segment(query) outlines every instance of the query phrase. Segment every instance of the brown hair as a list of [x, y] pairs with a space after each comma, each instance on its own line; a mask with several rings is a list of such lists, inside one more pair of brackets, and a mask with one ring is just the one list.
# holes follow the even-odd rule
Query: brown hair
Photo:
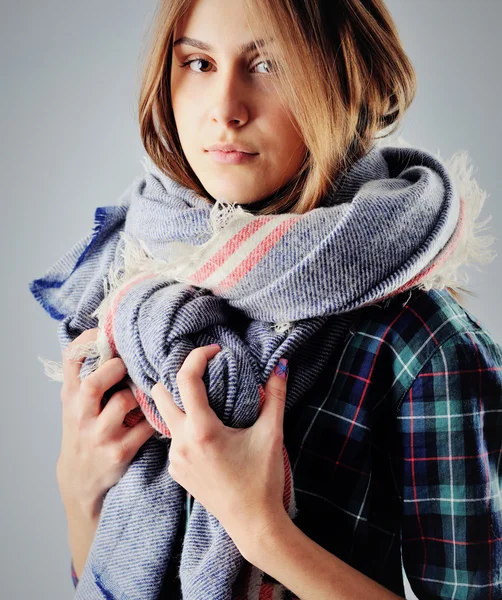
[[[276, 214], [284, 212], [305, 213], [319, 205], [323, 197], [332, 192], [341, 174], [371, 149], [377, 139], [382, 139], [392, 134], [399, 126], [416, 93], [416, 77], [414, 69], [403, 47], [394, 22], [383, 0], [244, 0], [250, 30], [259, 25], [261, 37], [273, 38], [278, 42], [267, 50], [267, 56], [273, 61], [280, 99], [291, 113], [308, 150], [302, 165], [295, 176], [265, 202], [256, 202], [256, 214]], [[214, 202], [186, 160], [177, 132], [170, 97], [170, 78], [173, 38], [176, 24], [191, 6], [193, 0], [159, 0], [152, 22], [152, 29], [142, 70], [138, 108], [141, 139], [148, 154], [155, 164], [173, 180], [192, 189], [210, 203]], [[447, 288], [457, 301], [461, 301], [460, 291]]]
[[[293, 115], [300, 133], [308, 150], [302, 165], [292, 180], [274, 194], [258, 214], [289, 212], [304, 213], [318, 206], [322, 198], [335, 186], [339, 175], [372, 148], [379, 131], [389, 128], [383, 138], [395, 131], [416, 93], [415, 72], [401, 44], [394, 22], [382, 0], [244, 0], [250, 29], [259, 24], [260, 33], [277, 41], [267, 52], [275, 67], [275, 77], [282, 102]], [[176, 129], [170, 98], [170, 76], [174, 30], [177, 22], [191, 6], [191, 0], [160, 0], [152, 23], [153, 28], [143, 69], [139, 100], [140, 133], [146, 151], [157, 166], [175, 181], [192, 189], [210, 202], [215, 202], [205, 190], [184, 156]], [[297, 68], [307, 64], [310, 68]]]

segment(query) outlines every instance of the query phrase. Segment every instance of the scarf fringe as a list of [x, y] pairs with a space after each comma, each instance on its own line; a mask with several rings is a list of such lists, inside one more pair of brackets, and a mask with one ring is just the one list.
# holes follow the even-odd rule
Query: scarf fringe
[[[81, 365], [85, 358], [95, 358], [100, 359], [101, 353], [96, 342], [92, 341], [84, 344], [73, 344], [65, 348], [64, 353], [65, 358], [80, 362]], [[44, 368], [44, 373], [48, 379], [59, 382], [64, 382], [63, 371], [63, 367], [62, 363], [45, 358], [39, 355], [37, 358], [42, 364]]]
[[[257, 217], [243, 210], [241, 206], [217, 199], [210, 212], [211, 237], [207, 242], [196, 248], [178, 242], [169, 245], [168, 261], [154, 258], [142, 240], [133, 238], [122, 231], [120, 235], [123, 246], [122, 253], [123, 267], [116, 268], [112, 265], [107, 276], [103, 279], [104, 299], [91, 316], [97, 317], [99, 330], [96, 341], [75, 345], [65, 350], [67, 357], [77, 361], [86, 357], [95, 359], [92, 370], [96, 369], [109, 359], [112, 355], [104, 327], [104, 323], [116, 295], [136, 277], [155, 277], [160, 281], [174, 281], [191, 285], [191, 281], [181, 275], [180, 268], [184, 267], [189, 256], [190, 263], [206, 257], [210, 247], [233, 226], [238, 226]], [[473, 166], [466, 151], [457, 151], [448, 159], [443, 159], [438, 151], [435, 157], [444, 163], [453, 181], [463, 206], [463, 220], [459, 223], [460, 231], [456, 230], [454, 236], [458, 234], [458, 238], [447, 259], [428, 271], [415, 286], [424, 290], [449, 288], [463, 292], [469, 280], [467, 273], [460, 273], [460, 267], [473, 266], [480, 271], [479, 265], [489, 264], [498, 255], [491, 247], [496, 238], [490, 235], [481, 235], [492, 218], [491, 214], [481, 222], [477, 221], [487, 197], [486, 191], [482, 190], [473, 175]], [[43, 365], [46, 376], [50, 379], [63, 382], [62, 364], [37, 356]], [[401, 136], [377, 141], [378, 147], [391, 146], [411, 147]], [[272, 328], [279, 333], [284, 333], [291, 329], [293, 322], [271, 323]], [[142, 164], [146, 171], [156, 168], [150, 157], [144, 156]]]
[[[109, 269], [108, 273], [103, 279], [104, 298], [90, 317], [98, 317], [98, 335], [96, 340], [81, 344], [73, 343], [65, 348], [64, 353], [68, 359], [77, 360], [88, 358], [97, 359], [93, 362], [90, 372], [94, 371], [112, 357], [111, 351], [106, 334], [104, 324], [114, 299], [123, 287], [129, 284], [134, 277], [154, 274], [152, 267], [154, 261], [142, 241], [133, 238], [122, 231], [119, 236], [123, 245], [121, 252], [123, 266], [117, 268], [113, 263]], [[38, 356], [38, 360], [43, 364], [45, 374], [50, 380], [63, 382], [63, 367], [60, 363]]]
[[[453, 246], [448, 249], [447, 258], [434, 265], [435, 258], [432, 262], [433, 267], [424, 269], [424, 273], [415, 287], [427, 290], [449, 288], [465, 293], [469, 279], [468, 274], [460, 271], [462, 267], [474, 266], [480, 272], [480, 265], [487, 265], [498, 255], [492, 247], [496, 237], [489, 235], [482, 235], [492, 218], [492, 214], [479, 223], [478, 219], [487, 197], [487, 192], [482, 189], [473, 175], [473, 166], [467, 151], [463, 150], [457, 151], [448, 159], [443, 158], [438, 150], [435, 157], [444, 164], [451, 178], [462, 203], [462, 219], [452, 236]], [[210, 213], [212, 236], [206, 243], [196, 248], [179, 243], [170, 244], [168, 260], [152, 265], [153, 272], [162, 277], [171, 278], [187, 284], [192, 283], [181, 272], [189, 262], [196, 264], [207, 256], [208, 251], [223, 232], [234, 225], [240, 227], [257, 217], [243, 210], [241, 206], [217, 200]], [[387, 137], [377, 141], [376, 146], [413, 147], [403, 137]], [[293, 323], [286, 322], [273, 324], [277, 332], [287, 332]], [[156, 167], [147, 155], [144, 164], [145, 169]], [[420, 150], [427, 151], [424, 147]]]
[[[492, 220], [492, 214], [481, 222], [477, 221], [488, 195], [479, 185], [477, 181], [473, 176], [473, 166], [467, 151], [461, 150], [456, 152], [448, 159], [442, 158], [438, 149], [435, 157], [445, 165], [452, 179], [463, 206], [463, 222], [459, 224], [461, 231], [455, 231], [452, 237], [458, 234], [458, 240], [445, 260], [422, 277], [416, 287], [426, 290], [449, 288], [463, 292], [468, 292], [466, 286], [469, 280], [468, 274], [459, 270], [463, 267], [473, 266], [480, 272], [479, 265], [489, 264], [497, 255], [496, 251], [491, 247], [495, 240], [495, 236], [479, 234], [487, 229], [487, 225]], [[400, 135], [396, 140], [392, 138], [378, 142], [379, 147], [391, 146], [408, 147], [412, 146]], [[413, 146], [427, 152], [426, 149]]]
[[481, 271], [478, 265], [484, 265], [490, 263], [496, 256], [495, 250], [491, 247], [495, 240], [495, 236], [478, 234], [487, 229], [487, 225], [492, 220], [492, 214], [481, 222], [477, 222], [487, 196], [486, 192], [482, 190], [473, 176], [473, 167], [466, 151], [458, 151], [449, 159], [444, 161], [455, 183], [464, 207], [464, 221], [458, 242], [447, 260], [443, 264], [421, 280], [420, 287], [426, 290], [448, 287], [462, 291], [469, 280], [467, 273], [460, 273], [460, 267], [475, 266], [476, 270]]

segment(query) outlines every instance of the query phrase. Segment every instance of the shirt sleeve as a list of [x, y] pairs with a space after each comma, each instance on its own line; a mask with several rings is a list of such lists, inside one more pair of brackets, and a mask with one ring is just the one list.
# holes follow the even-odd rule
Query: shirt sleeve
[[71, 574], [73, 583], [75, 588], [76, 588], [79, 581], [74, 567], [73, 558], [71, 561]]
[[394, 439], [393, 456], [397, 489], [401, 496], [403, 509], [401, 526], [403, 566], [413, 591], [419, 599], [445, 598], [466, 599], [502, 599], [502, 348], [482, 329], [469, 332], [458, 332], [438, 347], [426, 364], [403, 399], [396, 421], [397, 434]]

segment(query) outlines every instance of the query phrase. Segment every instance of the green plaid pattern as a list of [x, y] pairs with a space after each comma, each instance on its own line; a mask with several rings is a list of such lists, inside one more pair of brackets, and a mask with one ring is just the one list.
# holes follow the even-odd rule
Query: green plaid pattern
[[298, 514], [294, 522], [317, 543], [363, 573], [404, 598], [403, 565], [415, 595], [421, 599], [502, 599], [502, 348], [490, 336], [483, 324], [456, 302], [446, 290], [413, 290], [356, 311], [353, 325], [342, 348], [338, 348], [325, 374], [303, 400], [284, 416], [284, 438], [292, 466]]
[[404, 598], [403, 567], [417, 598], [502, 599], [502, 504], [501, 481], [502, 431], [502, 347], [492, 339], [484, 326], [454, 300], [446, 290], [412, 291], [360, 310], [343, 349], [307, 400], [285, 416], [285, 438], [292, 465], [299, 514], [294, 522], [311, 538], [344, 561]]

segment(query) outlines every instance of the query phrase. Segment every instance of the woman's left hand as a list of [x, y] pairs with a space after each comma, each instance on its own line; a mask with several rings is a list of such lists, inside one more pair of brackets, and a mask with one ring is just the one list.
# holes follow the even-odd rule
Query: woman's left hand
[[[283, 503], [285, 478], [283, 444], [283, 426], [287, 381], [273, 372], [265, 386], [265, 400], [257, 421], [250, 428], [233, 428], [225, 426], [209, 405], [206, 389], [202, 378], [208, 362], [222, 349], [218, 345], [195, 348], [186, 358], [176, 377], [177, 384], [185, 412], [176, 405], [172, 396], [160, 381], [152, 387], [151, 395], [171, 434], [170, 461], [168, 471], [173, 478], [218, 519], [241, 552], [246, 545], [252, 544], [252, 538], [263, 534], [279, 516], [283, 517], [286, 512]], [[287, 367], [281, 360], [275, 370], [287, 375]]]

